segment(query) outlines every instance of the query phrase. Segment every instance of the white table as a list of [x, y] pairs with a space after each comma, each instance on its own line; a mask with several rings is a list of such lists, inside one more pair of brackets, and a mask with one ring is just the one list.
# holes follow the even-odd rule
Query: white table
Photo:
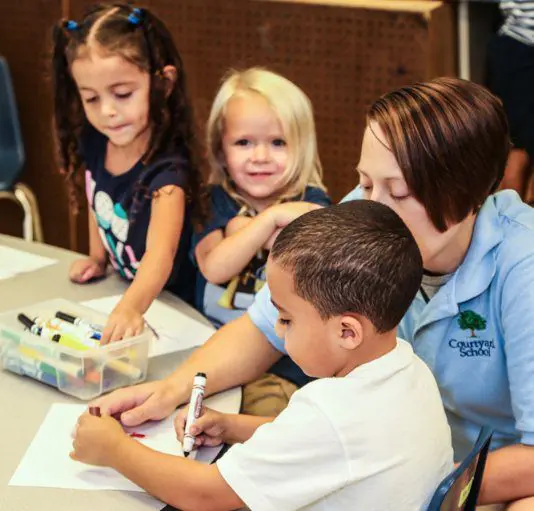
[[[62, 489], [10, 487], [8, 483], [44, 418], [51, 404], [57, 402], [79, 403], [81, 402], [45, 385], [31, 379], [0, 370], [0, 511], [116, 511], [146, 511], [149, 507], [145, 494], [132, 492], [66, 490]], [[58, 248], [0, 235], [0, 244], [58, 260], [56, 264], [31, 273], [21, 274], [7, 280], [0, 280], [0, 312], [23, 307], [27, 305], [58, 297], [62, 297], [74, 301], [80, 301], [123, 293], [127, 284], [115, 275], [93, 284], [83, 285], [72, 284], [68, 279], [67, 273], [70, 263], [81, 255]], [[191, 350], [150, 359], [147, 381], [159, 379], [168, 374], [189, 356]], [[232, 389], [210, 398], [207, 403], [229, 413], [238, 413], [241, 403], [241, 389]], [[207, 322], [199, 313], [170, 293], [163, 293], [159, 300], [201, 321]]]

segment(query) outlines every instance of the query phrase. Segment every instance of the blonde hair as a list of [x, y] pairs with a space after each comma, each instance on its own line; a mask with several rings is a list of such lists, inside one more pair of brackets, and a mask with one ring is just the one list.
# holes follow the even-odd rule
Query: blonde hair
[[232, 98], [246, 95], [251, 93], [258, 94], [266, 100], [277, 116], [281, 124], [288, 149], [289, 157], [278, 202], [303, 196], [307, 185], [326, 190], [322, 180], [322, 167], [319, 159], [312, 105], [309, 99], [299, 87], [284, 77], [260, 67], [254, 67], [243, 71], [232, 70], [225, 76], [212, 105], [207, 127], [207, 136], [208, 158], [211, 168], [209, 183], [221, 185], [240, 205], [246, 205], [246, 201], [239, 194], [231, 182], [223, 158], [222, 142], [226, 107]]

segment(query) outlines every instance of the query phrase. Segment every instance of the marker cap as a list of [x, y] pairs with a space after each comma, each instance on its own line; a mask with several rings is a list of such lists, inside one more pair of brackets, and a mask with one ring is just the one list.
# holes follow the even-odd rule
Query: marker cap
[[66, 313], [59, 311], [56, 312], [56, 317], [70, 323], [74, 323], [76, 319], [76, 317]]

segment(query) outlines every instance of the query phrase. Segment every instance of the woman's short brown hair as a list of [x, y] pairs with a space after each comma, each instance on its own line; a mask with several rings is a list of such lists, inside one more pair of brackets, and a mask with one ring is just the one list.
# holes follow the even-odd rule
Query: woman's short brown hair
[[511, 144], [506, 116], [500, 100], [483, 87], [472, 82], [454, 78], [438, 78], [428, 82], [419, 83], [388, 93], [374, 103], [368, 112], [368, 122], [376, 122], [385, 134], [388, 144], [400, 167], [413, 196], [423, 204], [431, 220], [437, 229], [443, 232], [452, 224], [462, 221], [468, 214], [478, 209], [489, 195], [495, 191], [502, 178]]

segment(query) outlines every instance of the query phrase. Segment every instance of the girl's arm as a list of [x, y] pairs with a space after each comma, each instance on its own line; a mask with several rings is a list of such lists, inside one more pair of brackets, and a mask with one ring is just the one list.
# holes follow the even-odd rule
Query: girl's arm
[[269, 210], [266, 210], [255, 217], [247, 220], [246, 225], [230, 234], [233, 229], [229, 230], [227, 235], [220, 229], [214, 231], [201, 240], [195, 249], [195, 255], [201, 272], [208, 281], [217, 284], [222, 284], [239, 274], [250, 262], [276, 229], [276, 220]]
[[95, 215], [93, 211], [89, 208], [88, 215], [89, 245], [89, 257], [77, 260], [71, 265], [69, 272], [69, 278], [74, 282], [82, 284], [94, 279], [105, 275], [108, 262], [108, 254], [98, 232], [98, 227]]
[[226, 237], [230, 236], [234, 234], [238, 231], [245, 227], [252, 221], [253, 221], [253, 217], [240, 216], [236, 216], [228, 222], [224, 231]]
[[220, 229], [211, 233], [199, 242], [195, 250], [195, 255], [202, 274], [210, 282], [216, 284], [222, 284], [239, 274], [248, 264], [259, 250], [263, 248], [277, 230], [284, 227], [298, 217], [321, 206], [306, 202], [301, 201], [279, 204], [268, 208], [256, 216], [243, 223], [243, 227], [230, 235], [234, 228], [234, 223], [227, 233], [226, 237]]
[[104, 269], [106, 268], [108, 261], [108, 254], [100, 236], [96, 219], [94, 212], [89, 208], [89, 257]]
[[110, 316], [101, 340], [101, 344], [120, 339], [126, 336], [136, 335], [142, 332], [144, 324], [142, 316], [162, 290], [171, 273], [183, 226], [185, 207], [185, 194], [182, 189], [174, 185], [169, 185], [160, 189], [156, 196], [152, 200], [151, 216], [147, 236], [145, 253], [141, 261], [135, 277], [125, 294]]

